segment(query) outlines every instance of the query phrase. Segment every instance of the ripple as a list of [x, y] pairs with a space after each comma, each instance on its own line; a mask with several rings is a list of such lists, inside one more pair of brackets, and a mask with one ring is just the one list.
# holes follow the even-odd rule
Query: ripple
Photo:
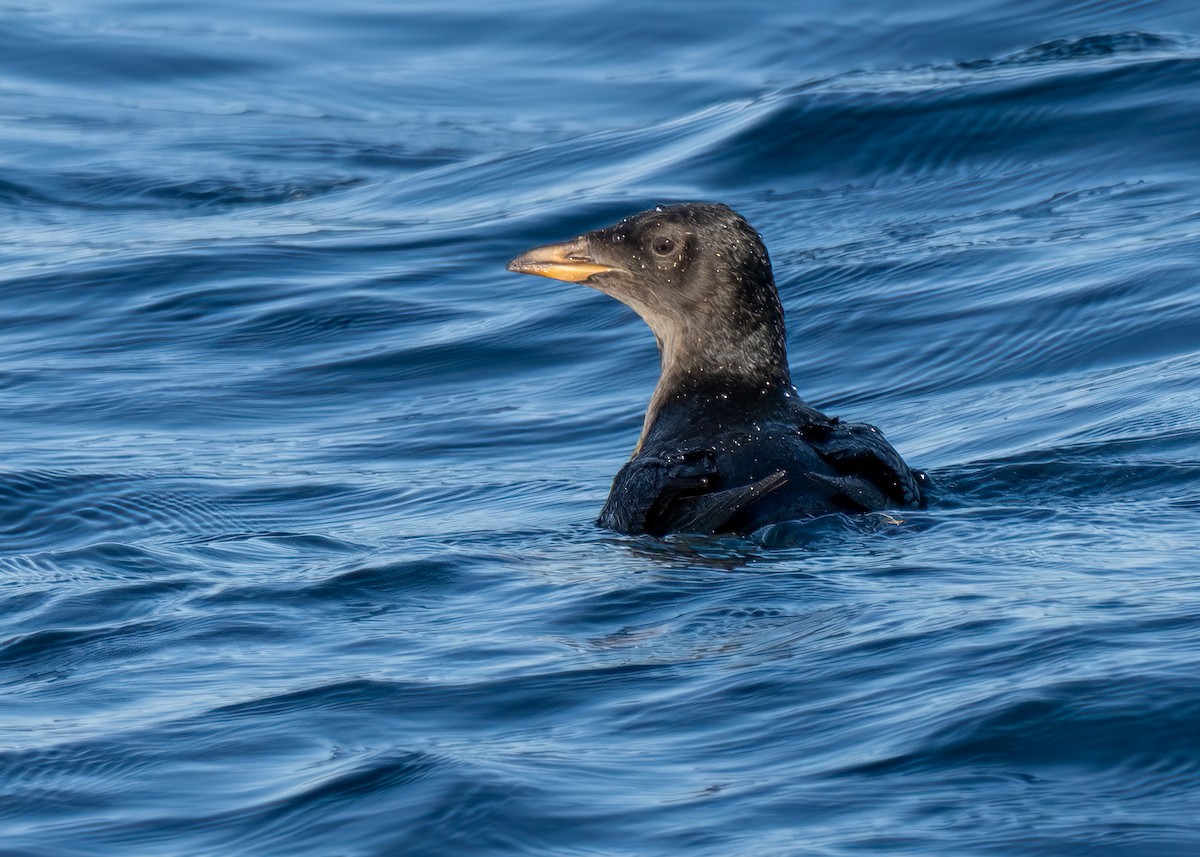
[[[1200, 696], [1172, 685], [1164, 686], [1143, 679], [1107, 680], [1082, 680], [1040, 687], [1035, 691], [1002, 695], [958, 714], [952, 723], [927, 739], [927, 746], [920, 751], [872, 766], [872, 770], [924, 771], [957, 767], [1000, 766], [1050, 778], [1060, 766], [1078, 766], [1086, 758], [1090, 767], [1102, 771], [1113, 770], [1133, 789], [1145, 788], [1145, 777], [1158, 780], [1152, 789], [1159, 797], [1169, 783], [1191, 788], [1188, 779], [1200, 772], [1200, 748], [1190, 726], [1200, 702]], [[1158, 726], [1151, 733], [1136, 726], [1145, 715], [1153, 718]], [[1157, 773], [1144, 770], [1145, 761], [1156, 758]], [[1126, 736], [1119, 744], [1110, 739], [1114, 733]], [[1129, 782], [1123, 774], [1135, 774], [1139, 783]]]
[[[0, 209], [0, 315], [0, 652], [6, 665], [0, 757], [0, 849], [17, 854], [739, 854], [816, 853], [1193, 854], [1199, 776], [1195, 512], [1200, 508], [1200, 432], [1197, 428], [1197, 14], [1188, 4], [1026, 0], [831, 9], [759, 2], [648, 10], [622, 0], [564, 8], [293, 3], [283, 10], [218, 0], [216, 7], [93, 5], [7, 9], [0, 47], [12, 73], [0, 81]], [[621, 537], [592, 524], [613, 476], [633, 446], [658, 369], [653, 336], [628, 308], [593, 291], [504, 272], [514, 253], [676, 199], [726, 200], [762, 231], [775, 263], [800, 393], [831, 413], [876, 423], [937, 485], [927, 510], [784, 523], [748, 538]]]
[[[1122, 98], [1147, 88], [1176, 90], [1186, 99], [1196, 73], [1194, 45], [1149, 34], [1119, 34], [1044, 45], [1000, 60], [880, 72], [855, 72], [805, 84], [770, 95], [763, 101], [768, 108], [753, 123], [731, 135], [704, 166], [709, 179], [731, 187], [745, 186], [746, 176], [763, 175], [776, 182], [781, 175], [810, 176], [822, 181], [877, 179], [897, 172], [907, 176], [954, 171], [968, 172], [976, 180], [1000, 176], [1020, 161], [1076, 156], [1081, 149], [1102, 138], [1104, 123], [1132, 120], [1138, 109]], [[1155, 110], [1164, 141], [1192, 135], [1181, 111], [1169, 117]], [[1095, 56], [1106, 59], [1083, 68], [1071, 64]]]
[[109, 474], [63, 471], [29, 471], [4, 474], [0, 485], [9, 549], [27, 551], [89, 541], [99, 535], [127, 534], [135, 538], [234, 528], [240, 519], [235, 509], [208, 490], [201, 479], [156, 478], [141, 474]]
[[0, 50], [9, 58], [10, 68], [20, 77], [76, 83], [82, 81], [118, 84], [151, 80], [160, 81], [245, 75], [271, 66], [261, 57], [230, 55], [227, 44], [221, 53], [202, 50], [195, 42], [185, 49], [178, 36], [169, 46], [156, 39], [130, 32], [118, 33], [110, 29], [102, 34], [59, 20], [52, 29], [23, 22], [14, 29], [6, 31], [0, 42]]
[[1167, 54], [1184, 52], [1192, 46], [1189, 42], [1175, 37], [1135, 31], [1108, 34], [1098, 34], [1072, 39], [1055, 39], [1014, 53], [996, 60], [982, 60], [959, 64], [965, 68], [974, 69], [1008, 65], [1021, 65], [1033, 63], [1052, 63], [1113, 58], [1122, 59], [1128, 56], [1150, 52]]

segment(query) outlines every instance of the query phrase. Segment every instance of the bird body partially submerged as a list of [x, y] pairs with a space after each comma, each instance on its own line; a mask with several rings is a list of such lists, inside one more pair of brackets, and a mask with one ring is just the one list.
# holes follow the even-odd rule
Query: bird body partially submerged
[[627, 303], [649, 324], [658, 341], [662, 367], [635, 453], [617, 475], [598, 524], [625, 533], [722, 532], [746, 533], [771, 523], [841, 511], [858, 512], [923, 504], [925, 475], [910, 469], [875, 427], [832, 419], [802, 402], [791, 383], [787, 360], [783, 316], [765, 245], [746, 221], [725, 205], [689, 204], [653, 209], [568, 242], [536, 248], [514, 259], [509, 270], [584, 283]]

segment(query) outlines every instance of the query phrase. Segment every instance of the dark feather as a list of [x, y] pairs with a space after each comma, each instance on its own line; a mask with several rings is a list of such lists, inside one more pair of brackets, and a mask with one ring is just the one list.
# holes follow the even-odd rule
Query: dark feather
[[846, 423], [835, 418], [826, 423], [807, 426], [801, 432], [827, 463], [844, 476], [862, 478], [875, 486], [893, 503], [904, 506], [920, 505], [923, 500], [922, 484], [925, 480], [925, 474], [911, 470], [875, 426], [862, 423]]
[[749, 484], [706, 494], [680, 499], [667, 510], [658, 523], [658, 529], [663, 532], [701, 532], [714, 533], [736, 529], [729, 526], [737, 514], [759, 499], [783, 486], [787, 481], [787, 471], [780, 470]]

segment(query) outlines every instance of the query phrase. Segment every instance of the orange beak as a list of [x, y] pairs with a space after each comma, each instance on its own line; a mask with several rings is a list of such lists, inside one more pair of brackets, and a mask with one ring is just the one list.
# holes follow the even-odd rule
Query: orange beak
[[582, 282], [594, 275], [619, 270], [610, 266], [597, 263], [589, 254], [587, 238], [582, 237], [572, 241], [536, 247], [519, 256], [508, 264], [507, 271], [530, 274], [571, 282]]

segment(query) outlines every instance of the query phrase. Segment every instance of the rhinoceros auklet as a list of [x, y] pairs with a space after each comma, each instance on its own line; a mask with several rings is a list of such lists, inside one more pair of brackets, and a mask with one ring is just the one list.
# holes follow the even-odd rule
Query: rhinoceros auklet
[[693, 203], [654, 208], [566, 242], [537, 247], [512, 260], [507, 270], [586, 284], [630, 305], [652, 329], [660, 350], [661, 370], [633, 456], [618, 473], [597, 524], [616, 531], [660, 535], [673, 532], [748, 533], [767, 524], [835, 512], [857, 512], [923, 505], [927, 477], [910, 468], [875, 427], [829, 417], [801, 401], [792, 384], [786, 355], [783, 313], [762, 237], [740, 216], [725, 205]]

